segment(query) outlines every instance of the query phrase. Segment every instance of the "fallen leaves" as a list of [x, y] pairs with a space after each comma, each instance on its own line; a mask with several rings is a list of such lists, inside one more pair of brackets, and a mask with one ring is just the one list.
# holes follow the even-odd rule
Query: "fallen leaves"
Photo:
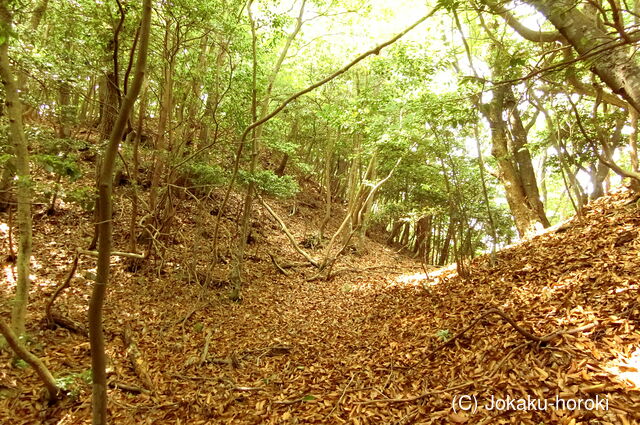
[[[127, 357], [126, 344], [114, 336], [128, 325], [154, 393], [137, 393], [110, 388], [112, 423], [355, 424], [407, 423], [436, 424], [462, 423], [473, 424], [638, 424], [640, 393], [637, 386], [640, 307], [638, 299], [640, 240], [637, 236], [640, 214], [625, 204], [627, 195], [620, 193], [593, 203], [582, 220], [564, 224], [561, 231], [549, 232], [498, 253], [496, 267], [485, 256], [474, 259], [469, 279], [459, 279], [453, 266], [423, 277], [419, 265], [371, 241], [367, 257], [348, 256], [341, 259], [346, 271], [329, 282], [306, 282], [313, 270], [297, 269], [288, 275], [277, 274], [267, 254], [257, 249], [249, 271], [242, 304], [230, 303], [217, 294], [218, 288], [186, 283], [179, 277], [181, 252], [167, 250], [167, 267], [161, 276], [129, 272], [117, 266], [104, 317], [114, 381], [137, 387], [143, 385]], [[4, 367], [0, 372], [0, 419], [1, 423], [90, 423], [89, 385], [84, 385], [74, 400], [49, 408], [37, 403], [39, 383], [32, 373]], [[62, 330], [40, 330], [35, 319], [41, 316], [50, 287], [36, 288], [31, 313], [32, 332], [49, 367], [61, 377], [86, 371], [90, 363], [85, 338]], [[481, 409], [475, 412], [452, 411], [452, 399], [463, 394], [473, 394], [480, 400], [502, 397], [552, 399], [557, 396], [581, 399], [606, 396], [611, 403], [608, 411], [560, 410], [493, 412]], [[68, 317], [81, 323], [85, 320], [86, 297], [91, 286], [75, 284], [57, 301]], [[492, 308], [498, 308], [529, 333], [542, 337], [558, 330], [583, 329], [572, 334], [559, 334], [543, 343], [529, 340], [501, 317], [486, 316], [464, 335], [433, 351]], [[53, 234], [42, 231], [36, 234], [39, 260], [50, 265], [37, 273], [56, 273], [52, 281], [63, 279], [68, 262], [56, 252], [55, 260], [43, 247]], [[295, 261], [295, 255], [277, 228], [265, 232], [264, 245], [284, 262]], [[296, 234], [308, 234], [309, 221], [287, 216], [289, 229]], [[183, 235], [199, 230], [185, 218], [191, 214], [188, 203], [180, 218]], [[76, 224], [72, 216], [66, 221], [59, 219], [56, 226], [71, 230]], [[206, 261], [206, 248], [191, 260]], [[265, 211], [257, 214], [261, 224], [269, 221]], [[74, 246], [69, 233], [59, 242]], [[83, 260], [80, 269], [91, 269], [91, 260]], [[598, 328], [583, 328], [597, 321]], [[7, 353], [0, 360], [8, 363]]]

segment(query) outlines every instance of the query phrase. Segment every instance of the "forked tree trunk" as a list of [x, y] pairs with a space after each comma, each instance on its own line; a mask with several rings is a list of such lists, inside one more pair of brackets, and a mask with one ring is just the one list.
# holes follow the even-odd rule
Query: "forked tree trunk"
[[[505, 193], [509, 207], [513, 216], [516, 227], [520, 236], [524, 237], [549, 224], [543, 211], [539, 211], [542, 207], [539, 197], [530, 199], [532, 189], [528, 195], [517, 161], [514, 157], [514, 153], [510, 147], [508, 136], [509, 130], [508, 124], [505, 120], [503, 115], [506, 109], [505, 104], [511, 87], [499, 86], [493, 89], [493, 99], [489, 104], [481, 105], [480, 109], [490, 124], [492, 139], [492, 154], [496, 160], [498, 167], [498, 177], [505, 189]], [[535, 186], [535, 176], [528, 175], [527, 179], [534, 179], [528, 185]]]
[[[0, 45], [0, 77], [4, 86], [6, 108], [9, 121], [8, 137], [13, 147], [15, 157], [17, 208], [17, 221], [19, 232], [19, 244], [17, 256], [17, 277], [16, 292], [12, 309], [11, 326], [14, 333], [19, 336], [25, 334], [25, 322], [30, 284], [29, 274], [32, 245], [31, 186], [28, 145], [25, 136], [22, 119], [22, 105], [13, 73], [10, 65], [8, 51], [8, 43], [11, 38], [5, 35]], [[6, 32], [10, 32], [12, 25], [12, 17], [8, 7], [8, 0], [0, 0], [0, 23]]]

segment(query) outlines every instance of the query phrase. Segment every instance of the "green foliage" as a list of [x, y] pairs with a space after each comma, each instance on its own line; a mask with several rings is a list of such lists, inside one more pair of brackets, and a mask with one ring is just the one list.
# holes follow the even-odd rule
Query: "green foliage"
[[238, 174], [238, 179], [242, 184], [247, 185], [250, 181], [254, 182], [258, 190], [273, 196], [284, 198], [289, 198], [294, 196], [300, 189], [296, 180], [291, 176], [287, 175], [280, 177], [270, 170], [261, 170], [257, 172], [252, 176], [247, 172], [242, 170]]
[[48, 172], [60, 176], [68, 178], [73, 181], [81, 177], [82, 173], [77, 164], [77, 159], [75, 155], [64, 156], [62, 155], [39, 154], [32, 156], [33, 160]]
[[24, 360], [19, 358], [15, 358], [12, 363], [14, 367], [21, 369], [24, 369], [29, 367], [29, 364], [25, 361]]
[[55, 381], [56, 385], [65, 392], [73, 399], [77, 398], [81, 390], [83, 385], [91, 384], [92, 378], [91, 370], [88, 369], [78, 373], [73, 373], [56, 378]]
[[223, 170], [218, 165], [211, 165], [201, 162], [193, 162], [186, 165], [186, 174], [189, 179], [191, 184], [198, 187], [220, 186], [226, 181]]
[[95, 207], [95, 200], [97, 195], [94, 187], [88, 187], [85, 186], [62, 192], [62, 199], [67, 202], [71, 202], [76, 204], [80, 206], [84, 211], [89, 212], [93, 211]]
[[440, 329], [436, 334], [436, 335], [440, 340], [444, 342], [448, 341], [451, 337], [451, 334], [449, 330], [447, 329]]

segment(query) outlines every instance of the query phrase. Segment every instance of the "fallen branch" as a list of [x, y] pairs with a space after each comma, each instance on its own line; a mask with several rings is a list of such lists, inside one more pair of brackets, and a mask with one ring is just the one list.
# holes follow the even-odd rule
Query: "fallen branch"
[[444, 393], [456, 390], [474, 385], [487, 380], [486, 378], [481, 380], [467, 382], [463, 384], [458, 385], [439, 390], [428, 391], [417, 396], [405, 398], [385, 399], [372, 399], [353, 403], [362, 405], [382, 403], [390, 404], [397, 403], [406, 403], [416, 401], [428, 397], [432, 395]]
[[592, 329], [599, 324], [596, 322], [576, 328], [568, 330], [561, 330], [553, 332], [543, 336], [538, 336], [526, 330], [518, 325], [512, 318], [502, 311], [498, 309], [491, 309], [486, 311], [460, 332], [450, 339], [441, 344], [434, 349], [424, 358], [409, 368], [411, 369], [423, 363], [426, 358], [430, 358], [435, 354], [458, 339], [478, 324], [483, 319], [491, 315], [497, 315], [501, 317], [506, 321], [520, 334], [530, 341], [540, 343], [546, 343], [562, 335], [571, 335]]
[[269, 257], [270, 257], [273, 264], [280, 273], [288, 276], [289, 274], [277, 261], [275, 257], [270, 253], [268, 252]]
[[[144, 259], [147, 257], [143, 254], [139, 254], [126, 252], [114, 251], [113, 251], [109, 253], [111, 256], [115, 256], [131, 258], [140, 259]], [[98, 257], [98, 251], [88, 250], [79, 250], [80, 255], [81, 254], [88, 255], [94, 257]]]
[[127, 327], [125, 327], [122, 337], [126, 347], [127, 356], [131, 363], [134, 371], [143, 384], [146, 389], [153, 390], [153, 384], [148, 369], [146, 361], [144, 359], [143, 353], [140, 351], [134, 338], [131, 329]]
[[208, 355], [208, 353], [210, 342], [212, 335], [211, 331], [208, 331], [205, 340], [205, 342], [203, 350], [198, 366], [200, 366], [205, 362]]
[[265, 389], [261, 387], [235, 387], [231, 389], [235, 391], [262, 391]]
[[64, 289], [66, 289], [70, 284], [74, 276], [78, 266], [79, 258], [79, 252], [77, 249], [72, 263], [72, 266], [63, 284], [56, 289], [51, 297], [47, 303], [45, 310], [45, 316], [48, 326], [51, 327], [54, 325], [54, 320], [52, 317], [51, 309], [55, 301]]
[[356, 375], [352, 374], [351, 378], [343, 390], [338, 400], [331, 410], [325, 417], [326, 418], [327, 418], [338, 408], [344, 397], [355, 376]]
[[88, 337], [89, 333], [87, 328], [83, 325], [72, 320], [56, 312], [52, 312], [50, 315], [51, 324], [64, 328], [72, 332], [83, 336]]
[[319, 267], [319, 265], [307, 252], [303, 250], [295, 240], [293, 236], [279, 216], [275, 213], [271, 207], [267, 205], [263, 198], [258, 194], [256, 194], [258, 199], [262, 205], [274, 218], [279, 224], [281, 228], [293, 246], [295, 250], [303, 256], [310, 263], [315, 267]]
[[109, 382], [109, 386], [124, 391], [136, 394], [143, 393], [148, 394], [146, 393], [150, 393], [150, 391], [144, 388], [142, 388], [134, 386], [120, 382], [116, 382], [112, 381], [113, 382]]
[[46, 366], [41, 360], [26, 349], [12, 330], [3, 320], [0, 320], [0, 332], [5, 338], [10, 346], [17, 355], [34, 369], [43, 382], [47, 390], [49, 401], [58, 401], [64, 394], [61, 388], [59, 388], [50, 372]]

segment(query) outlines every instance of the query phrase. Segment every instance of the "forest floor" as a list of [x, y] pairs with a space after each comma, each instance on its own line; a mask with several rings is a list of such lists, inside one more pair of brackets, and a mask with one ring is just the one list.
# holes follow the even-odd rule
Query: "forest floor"
[[[583, 217], [498, 253], [494, 267], [487, 255], [475, 259], [465, 279], [450, 267], [423, 274], [419, 263], [371, 240], [365, 256], [351, 253], [341, 258], [332, 281], [307, 280], [316, 273], [312, 267], [289, 268], [289, 276], [277, 272], [268, 254], [284, 262], [300, 261], [274, 221], [258, 206], [255, 218], [255, 242], [249, 246], [242, 302], [231, 302], [221, 286], [228, 265], [208, 266], [213, 213], [191, 201], [184, 201], [174, 223], [177, 233], [167, 247], [164, 264], [154, 263], [137, 272], [127, 271], [127, 261], [115, 257], [104, 322], [110, 366], [109, 410], [112, 424], [411, 424], [640, 424], [640, 236], [640, 210], [623, 190], [592, 203]], [[48, 329], [43, 321], [45, 303], [69, 271], [75, 247], [85, 247], [91, 236], [91, 215], [62, 207], [55, 216], [39, 215], [35, 221], [33, 286], [28, 323], [30, 347], [70, 391], [71, 396], [51, 407], [42, 399], [42, 386], [32, 370], [11, 366], [11, 353], [0, 353], [0, 424], [90, 424], [89, 344], [86, 337], [63, 328]], [[94, 258], [82, 256], [72, 284], [57, 301], [54, 310], [78, 323], [84, 323], [95, 265]], [[315, 231], [321, 208], [302, 201], [293, 215], [289, 204], [273, 203], [299, 240]], [[607, 400], [607, 406], [583, 404], [594, 409], [562, 409], [549, 405], [531, 409], [489, 410], [491, 399], [580, 400]], [[150, 379], [135, 375], [123, 337], [125, 329], [134, 339]], [[14, 279], [11, 264], [4, 264], [0, 310], [7, 313]], [[497, 314], [481, 315], [497, 308], [525, 330], [537, 337], [564, 330], [542, 342], [532, 341]], [[465, 413], [451, 404], [465, 395], [478, 399], [478, 410]], [[124, 230], [116, 231], [116, 249], [126, 247]], [[128, 212], [121, 206], [115, 215], [123, 224]], [[2, 225], [3, 243], [7, 250], [7, 225]], [[474, 323], [462, 336], [455, 336]]]

